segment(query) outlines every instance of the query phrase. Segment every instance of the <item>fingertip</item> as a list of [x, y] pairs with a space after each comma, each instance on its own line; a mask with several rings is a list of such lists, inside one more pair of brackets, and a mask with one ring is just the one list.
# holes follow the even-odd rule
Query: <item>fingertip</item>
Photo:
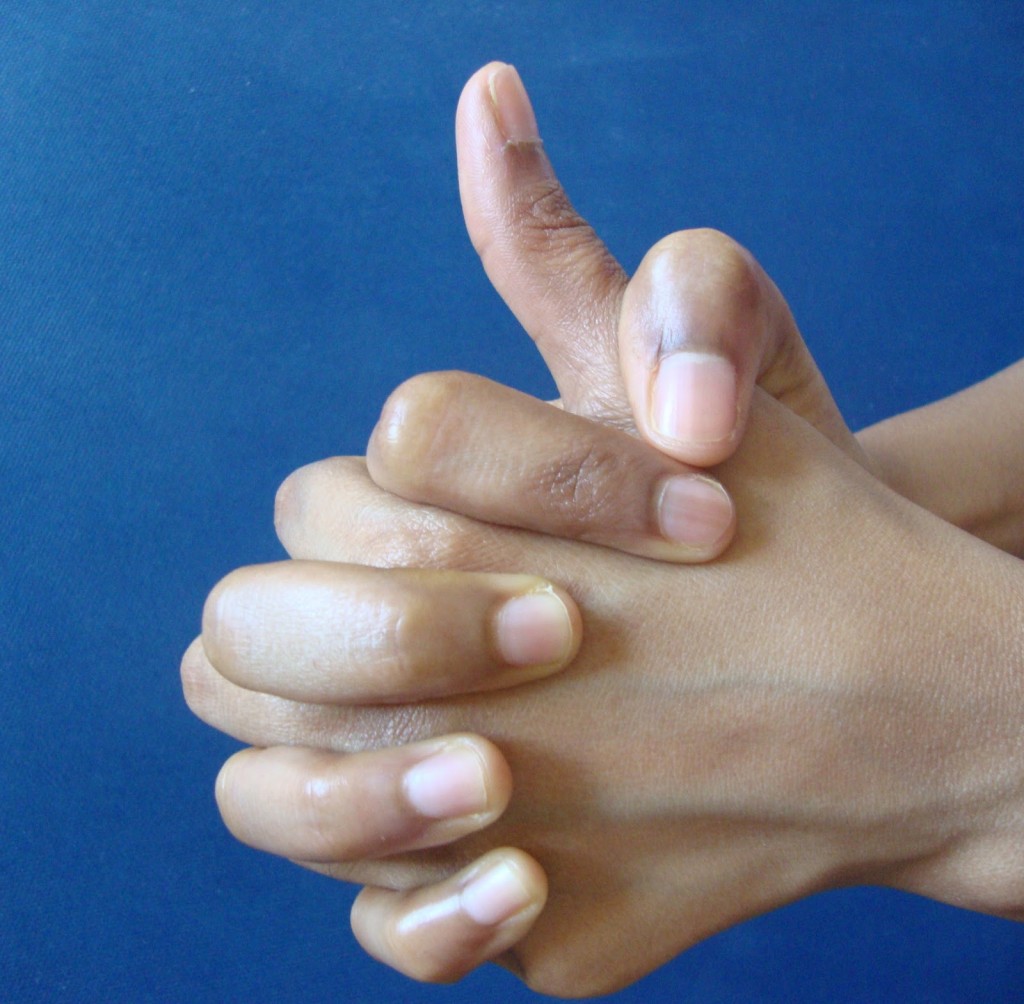
[[457, 114], [462, 110], [465, 103], [481, 99], [489, 94], [489, 83], [496, 72], [510, 65], [500, 60], [492, 60], [479, 68], [471, 75], [463, 86], [457, 108]]
[[512, 65], [502, 65], [491, 70], [488, 79], [488, 92], [491, 100], [492, 110], [499, 129], [507, 144], [520, 145], [541, 143], [536, 117], [525, 87], [517, 70]]
[[491, 61], [474, 73], [463, 87], [456, 111], [456, 127], [459, 134], [468, 126], [488, 125], [487, 134], [494, 135], [494, 128], [504, 143], [533, 145], [541, 142], [535, 114], [528, 94], [518, 70], [510, 64], [500, 61]]
[[547, 879], [540, 865], [526, 853], [512, 848], [500, 848], [489, 853], [458, 874], [434, 885], [401, 893], [368, 886], [356, 897], [351, 913], [351, 928], [362, 947], [373, 957], [412, 978], [425, 982], [444, 983], [456, 981], [478, 966], [511, 950], [528, 932], [544, 907], [547, 896]]
[[581, 645], [582, 618], [576, 604], [566, 592], [541, 579], [536, 587], [505, 600], [497, 609], [493, 618], [494, 643], [499, 655], [509, 667], [529, 670], [538, 677], [557, 671], [570, 663]]
[[477, 171], [482, 165], [481, 157], [486, 150], [500, 145], [501, 133], [498, 125], [491, 85], [492, 78], [506, 68], [507, 64], [493, 60], [475, 72], [464, 85], [457, 106], [455, 123], [460, 175], [460, 183], [466, 183], [468, 171]]
[[738, 446], [767, 341], [770, 299], [765, 290], [766, 278], [751, 254], [726, 235], [710, 229], [675, 232], [654, 245], [641, 263], [624, 296], [619, 325], [620, 364], [637, 428], [649, 443], [675, 459], [699, 467], [714, 466], [731, 456]]
[[423, 817], [436, 820], [468, 818], [473, 817], [474, 828], [486, 826], [496, 821], [507, 808], [512, 792], [512, 773], [502, 753], [492, 742], [479, 736], [467, 734], [448, 737], [441, 746], [404, 773], [401, 788], [410, 806]]
[[681, 560], [696, 562], [710, 560], [723, 552], [734, 536], [736, 521], [735, 507], [729, 494], [720, 483], [710, 477], [689, 474], [669, 477], [663, 481], [657, 496], [657, 516], [659, 528], [666, 541], [681, 548]]
[[459, 896], [460, 908], [467, 917], [481, 927], [497, 927], [528, 917], [532, 920], [543, 908], [547, 895], [547, 880], [544, 871], [533, 858], [521, 851], [511, 848], [501, 848], [478, 862], [463, 885]]

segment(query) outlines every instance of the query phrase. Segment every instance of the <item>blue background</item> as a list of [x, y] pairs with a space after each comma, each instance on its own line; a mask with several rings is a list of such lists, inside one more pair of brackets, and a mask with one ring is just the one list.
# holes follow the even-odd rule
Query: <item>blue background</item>
[[[503, 972], [488, 970], [453, 988], [422, 988], [364, 958], [346, 928], [351, 890], [235, 844], [221, 828], [211, 796], [214, 773], [235, 744], [192, 719], [181, 699], [176, 669], [210, 585], [235, 565], [281, 556], [270, 525], [274, 488], [295, 466], [334, 453], [360, 453], [385, 394], [408, 374], [436, 368], [468, 368], [543, 395], [551, 388], [533, 349], [487, 285], [461, 226], [451, 132], [456, 99], [468, 74], [493, 57], [516, 62], [532, 92], [548, 148], [570, 193], [628, 269], [659, 236], [684, 226], [715, 225], [749, 245], [783, 289], [851, 424], [860, 425], [955, 390], [1023, 355], [1024, 9], [1019, 3], [399, 2], [301, 0], [267, 5], [233, 0], [0, 2], [0, 517], [0, 709], [0, 998], [15, 1001], [466, 1001], [536, 999]], [[709, 940], [621, 996], [622, 1001], [1004, 1001], [1024, 999], [1024, 927], [874, 890], [851, 890], [799, 904]]]

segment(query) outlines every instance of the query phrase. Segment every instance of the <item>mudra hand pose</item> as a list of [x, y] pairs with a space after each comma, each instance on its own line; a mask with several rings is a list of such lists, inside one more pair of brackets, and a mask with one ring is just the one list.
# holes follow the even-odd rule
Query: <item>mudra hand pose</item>
[[510, 966], [537, 990], [570, 996], [606, 992], [627, 984], [714, 931], [817, 890], [863, 882], [889, 885], [971, 908], [1024, 919], [1024, 566], [1016, 557], [1024, 544], [1024, 369], [1020, 365], [958, 397], [852, 436], [844, 425], [779, 293], [749, 255], [718, 233], [684, 232], [658, 243], [629, 282], [556, 184], [516, 72], [494, 63], [469, 80], [458, 111], [460, 179], [468, 226], [492, 280], [540, 347], [561, 391], [560, 408], [464, 373], [416, 377], [391, 396], [363, 459], [333, 458], [295, 472], [278, 495], [277, 530], [293, 561], [232, 572], [207, 600], [202, 633], [182, 661], [186, 698], [201, 718], [253, 746], [227, 762], [216, 787], [225, 822], [241, 840], [366, 887], [352, 909], [355, 935], [375, 956], [418, 979], [452, 980], [489, 958]]

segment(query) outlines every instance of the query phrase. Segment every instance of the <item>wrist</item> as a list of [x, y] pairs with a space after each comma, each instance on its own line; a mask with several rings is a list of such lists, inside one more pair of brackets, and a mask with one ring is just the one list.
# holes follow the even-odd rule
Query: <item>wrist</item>
[[926, 701], [914, 716], [922, 723], [909, 743], [920, 759], [907, 765], [909, 787], [914, 793], [898, 843], [908, 850], [880, 871], [879, 880], [898, 888], [970, 909], [1024, 921], [1024, 565], [964, 535], [939, 526], [944, 558], [933, 579], [926, 639], [911, 631], [907, 636], [918, 656], [913, 664], [922, 682]]
[[893, 417], [856, 434], [875, 474], [893, 490], [950, 523], [1010, 553], [1024, 558], [1024, 403], [1024, 363], [1020, 363], [978, 384], [939, 402]]

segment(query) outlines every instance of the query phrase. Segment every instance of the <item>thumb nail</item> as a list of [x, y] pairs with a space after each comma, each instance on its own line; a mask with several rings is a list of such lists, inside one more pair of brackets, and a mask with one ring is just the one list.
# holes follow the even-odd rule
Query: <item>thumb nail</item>
[[663, 438], [686, 444], [706, 444], [719, 442], [731, 436], [737, 422], [737, 398], [736, 373], [731, 363], [721, 356], [696, 352], [677, 352], [662, 358], [653, 382], [651, 405], [651, 424]]
[[491, 74], [488, 81], [489, 91], [497, 122], [506, 142], [514, 144], [528, 144], [540, 142], [539, 131], [533, 109], [523, 83], [516, 69], [510, 65], [503, 65]]

